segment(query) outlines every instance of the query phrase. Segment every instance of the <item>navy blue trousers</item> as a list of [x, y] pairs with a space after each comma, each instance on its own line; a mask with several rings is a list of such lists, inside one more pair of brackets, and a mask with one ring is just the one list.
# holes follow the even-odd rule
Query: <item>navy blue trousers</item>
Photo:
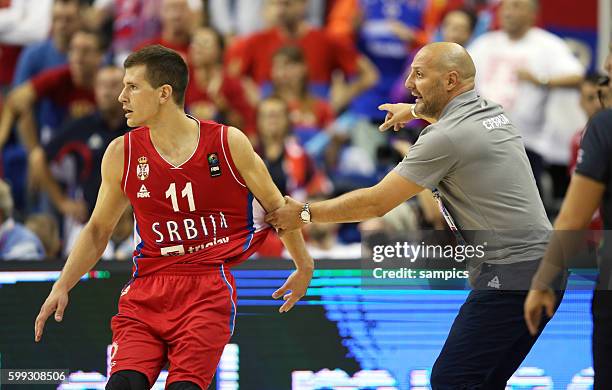
[[[523, 263], [492, 267], [484, 272], [479, 278], [482, 282], [476, 284], [482, 286], [471, 292], [456, 317], [443, 348], [432, 369], [430, 381], [432, 390], [504, 390], [508, 379], [512, 376], [531, 349], [549, 319], [543, 316], [539, 335], [531, 336], [526, 326], [524, 318], [524, 302], [528, 291], [520, 290], [504, 289], [506, 279], [515, 279], [519, 274], [529, 282], [539, 262], [531, 261]], [[491, 278], [496, 276], [501, 288], [485, 289]], [[559, 290], [557, 294], [557, 308], [562, 298], [564, 290]], [[563, 275], [561, 285], [565, 287], [566, 275]]]

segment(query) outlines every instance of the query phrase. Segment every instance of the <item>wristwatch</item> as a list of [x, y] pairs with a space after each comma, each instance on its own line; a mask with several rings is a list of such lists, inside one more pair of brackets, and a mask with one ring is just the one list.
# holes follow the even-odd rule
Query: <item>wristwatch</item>
[[537, 77], [537, 80], [540, 85], [540, 86], [547, 87], [549, 86], [550, 82], [550, 78], [546, 76], [541, 76]]
[[300, 213], [300, 218], [303, 223], [307, 224], [311, 222], [311, 216], [310, 207], [309, 203], [305, 203]]

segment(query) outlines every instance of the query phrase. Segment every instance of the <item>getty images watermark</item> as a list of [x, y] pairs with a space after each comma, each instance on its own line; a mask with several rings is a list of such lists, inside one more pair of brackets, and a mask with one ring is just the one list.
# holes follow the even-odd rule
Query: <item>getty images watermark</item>
[[[461, 231], [461, 237], [447, 231], [415, 231], [390, 234], [383, 230], [362, 232], [362, 287], [377, 289], [447, 289], [452, 290], [473, 289], [517, 291], [527, 291], [551, 239], [551, 230], [507, 230], [494, 231]], [[560, 264], [551, 264], [549, 268], [560, 271], [549, 279], [558, 289], [565, 288], [568, 268], [573, 273], [586, 271], [585, 278], [590, 277], [595, 259], [593, 248], [599, 248], [600, 253], [602, 234], [594, 235], [587, 232], [566, 232], [555, 240], [560, 246], [558, 253], [569, 253], [565, 247], [569, 243], [577, 242], [571, 247], [582, 247], [582, 252], [568, 258], [556, 258]], [[582, 286], [587, 284], [585, 280], [577, 285]]]
[[362, 232], [362, 287], [398, 289], [465, 289], [469, 288], [478, 272], [478, 266], [486, 262], [499, 246], [496, 237], [488, 234], [470, 236], [468, 240], [457, 243], [458, 239], [446, 231], [425, 231], [403, 232], [399, 234], [389, 234], [381, 230], [377, 231]]
[[371, 268], [371, 277], [375, 279], [402, 279], [428, 281], [441, 280], [445, 281], [465, 279], [469, 279], [469, 271], [466, 266], [468, 261], [481, 260], [485, 259], [487, 243], [473, 245], [469, 244], [457, 245], [428, 244], [423, 241], [418, 243], [403, 241], [390, 244], [379, 244], [371, 246], [371, 259], [374, 265], [379, 265]]
[[[596, 282], [599, 289], [612, 290], [612, 277], [606, 273], [598, 277], [598, 259], [612, 259], [612, 231], [563, 231], [535, 230], [461, 231], [460, 237], [448, 231], [410, 231], [391, 234], [383, 230], [362, 232], [362, 287], [378, 289], [474, 289], [520, 291], [529, 290], [545, 252], [551, 251], [542, 267], [546, 272], [537, 274], [546, 285], [555, 289], [593, 289]], [[568, 281], [568, 276], [571, 272], [572, 278]]]

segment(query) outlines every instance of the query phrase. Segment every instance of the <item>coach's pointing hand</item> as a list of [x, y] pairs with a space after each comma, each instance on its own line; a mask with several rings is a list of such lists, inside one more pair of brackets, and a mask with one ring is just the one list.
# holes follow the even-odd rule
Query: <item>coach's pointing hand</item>
[[378, 109], [382, 111], [387, 111], [384, 123], [379, 126], [379, 131], [385, 131], [391, 128], [395, 131], [399, 131], [400, 129], [404, 127], [404, 124], [416, 118], [412, 113], [413, 104], [401, 103], [394, 104], [386, 103], [379, 106], [378, 105]]
[[68, 303], [68, 292], [58, 287], [54, 286], [48, 297], [42, 306], [40, 311], [35, 321], [35, 341], [38, 342], [41, 340], [45, 324], [49, 316], [55, 312], [55, 320], [61, 323], [65, 309]]
[[300, 214], [304, 205], [301, 203], [288, 196], [285, 196], [285, 205], [267, 214], [264, 220], [278, 230], [283, 231], [290, 231], [300, 229], [304, 224], [300, 218]]

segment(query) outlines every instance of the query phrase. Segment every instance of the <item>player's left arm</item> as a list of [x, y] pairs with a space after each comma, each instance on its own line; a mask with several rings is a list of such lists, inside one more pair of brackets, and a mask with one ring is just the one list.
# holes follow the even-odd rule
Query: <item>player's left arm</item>
[[[266, 211], [276, 210], [285, 204], [283, 197], [273, 181], [263, 161], [255, 152], [250, 142], [245, 134], [236, 128], [229, 127], [228, 134], [228, 144], [232, 158], [239, 172], [248, 188]], [[273, 293], [273, 298], [282, 297], [286, 301], [279, 310], [281, 313], [290, 310], [297, 301], [305, 294], [311, 279], [314, 268], [314, 261], [306, 250], [304, 240], [301, 232], [295, 231], [284, 235], [280, 238], [289, 252], [296, 266], [296, 270], [282, 287]], [[284, 294], [290, 289], [290, 293]]]

